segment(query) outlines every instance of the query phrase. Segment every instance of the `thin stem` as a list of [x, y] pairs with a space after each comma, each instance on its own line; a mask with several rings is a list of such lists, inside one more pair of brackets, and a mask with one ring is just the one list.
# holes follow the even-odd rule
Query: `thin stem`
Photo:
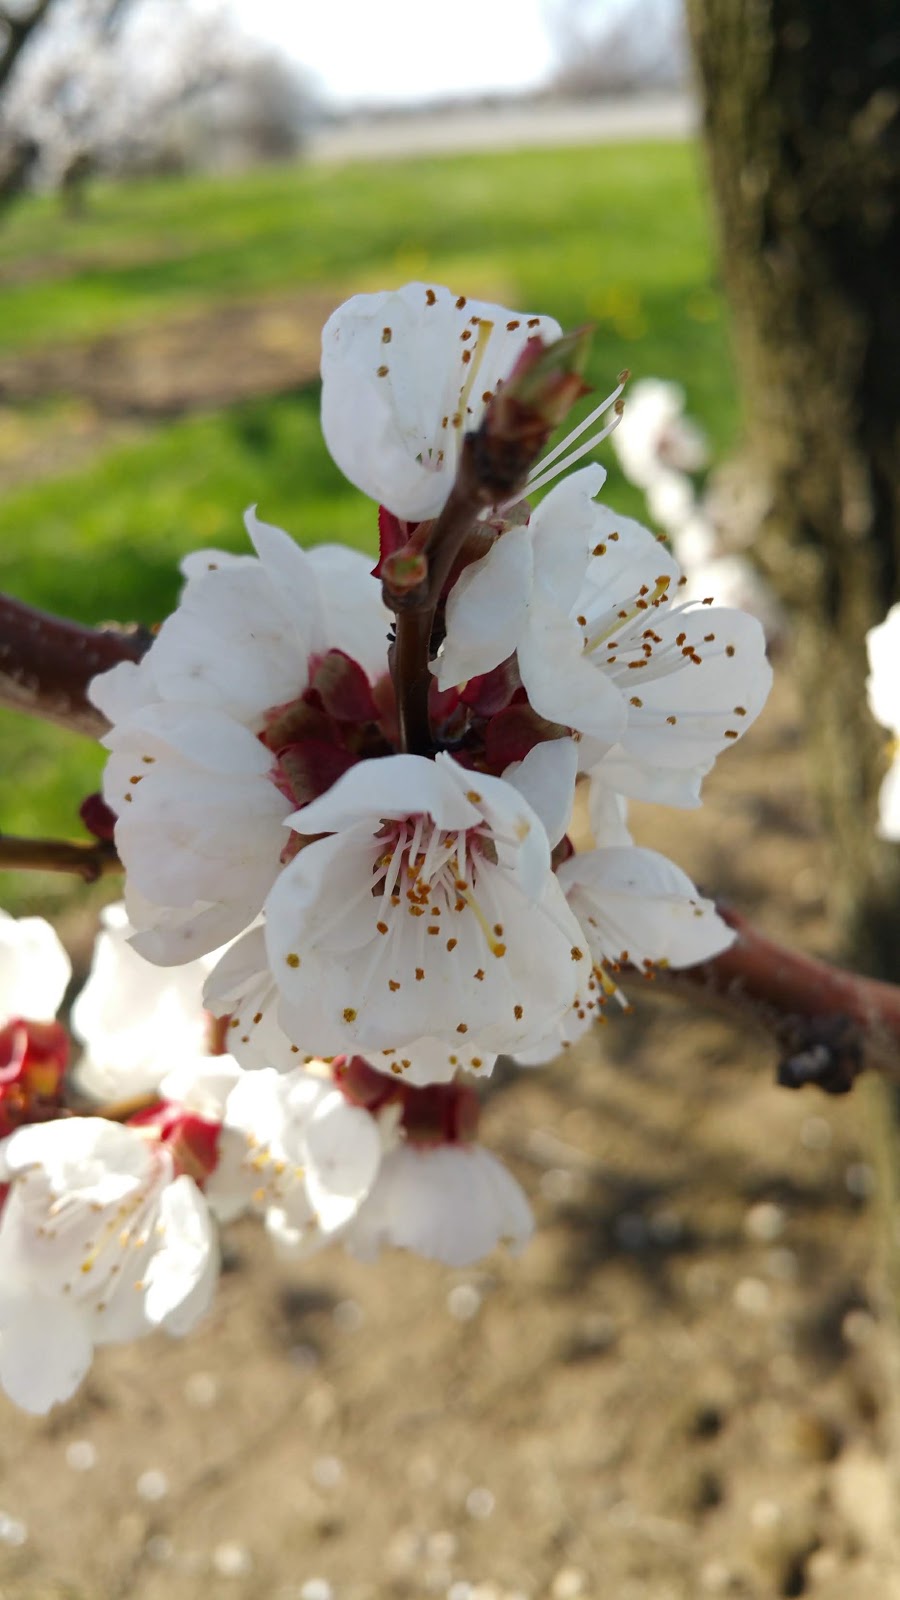
[[398, 718], [402, 751], [418, 754], [432, 754], [432, 746], [428, 706], [431, 675], [428, 669], [429, 643], [433, 619], [433, 611], [401, 611], [397, 617], [392, 669], [396, 690]]
[[0, 833], [0, 870], [38, 870], [78, 874], [87, 883], [96, 881], [105, 874], [122, 870], [121, 863], [112, 844], [106, 841], [81, 842], [42, 838], [20, 838]]
[[5, 595], [0, 595], [0, 705], [35, 715], [99, 739], [109, 726], [106, 719], [89, 701], [87, 693], [91, 678], [125, 660], [139, 661], [153, 639], [142, 629], [91, 628], [45, 613]]

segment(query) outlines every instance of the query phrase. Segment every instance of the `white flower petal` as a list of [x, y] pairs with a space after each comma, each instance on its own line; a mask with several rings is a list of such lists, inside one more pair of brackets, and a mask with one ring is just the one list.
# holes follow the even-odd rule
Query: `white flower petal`
[[321, 626], [328, 648], [341, 650], [358, 662], [373, 683], [387, 672], [388, 634], [392, 619], [382, 600], [380, 582], [372, 576], [371, 560], [345, 546], [328, 544], [315, 546], [306, 555], [315, 574], [324, 612]]
[[523, 527], [511, 527], [498, 537], [485, 556], [465, 567], [450, 592], [446, 607], [446, 638], [432, 667], [442, 691], [492, 670], [514, 652], [525, 621], [533, 583], [532, 547], [530, 531]]
[[601, 534], [597, 530], [597, 508], [593, 502], [606, 480], [606, 471], [596, 463], [568, 475], [553, 487], [533, 512], [529, 526], [533, 549], [535, 583], [548, 599], [561, 610], [570, 611], [577, 599], [591, 551]]
[[630, 846], [634, 843], [627, 825], [627, 801], [625, 797], [611, 788], [602, 779], [602, 767], [591, 775], [589, 790], [589, 817], [595, 845], [599, 848], [618, 846]]
[[323, 1097], [305, 1124], [304, 1141], [306, 1160], [305, 1185], [310, 1202], [324, 1231], [332, 1232], [341, 1227], [353, 1216], [375, 1181], [381, 1162], [382, 1148], [376, 1121], [369, 1113], [348, 1103], [340, 1092], [335, 1090]]
[[503, 773], [503, 780], [512, 784], [523, 796], [542, 822], [552, 850], [566, 833], [571, 817], [575, 793], [575, 782], [578, 760], [577, 747], [572, 739], [555, 739], [536, 744], [522, 761], [511, 764]]
[[75, 1076], [80, 1091], [102, 1100], [122, 1099], [154, 1089], [176, 1055], [195, 1056], [205, 1047], [207, 1025], [202, 1006], [202, 985], [210, 964], [209, 960], [186, 964], [173, 971], [162, 971], [139, 955], [128, 941], [133, 931], [123, 904], [115, 903], [101, 912], [103, 928], [95, 943], [91, 972], [71, 1011], [72, 1030], [86, 1047]]
[[882, 782], [879, 793], [878, 810], [878, 835], [888, 840], [900, 840], [900, 759], [895, 758]]
[[430, 1149], [402, 1143], [386, 1157], [376, 1184], [344, 1240], [349, 1250], [363, 1259], [374, 1259], [384, 1246], [407, 1249], [451, 1267], [462, 1267], [480, 1260], [502, 1242], [519, 1252], [533, 1232], [533, 1218], [522, 1190], [498, 1160], [478, 1145], [445, 1145]]
[[580, 627], [562, 611], [536, 597], [531, 609], [528, 626], [518, 646], [518, 659], [521, 678], [533, 708], [548, 719], [576, 729], [610, 745], [619, 738], [626, 724], [626, 710], [622, 695], [612, 682], [594, 666], [584, 652]]
[[560, 329], [552, 319], [513, 313], [505, 308], [454, 296], [448, 289], [413, 283], [398, 291], [356, 296], [337, 309], [324, 327], [322, 345], [322, 429], [331, 455], [349, 480], [400, 518], [416, 521], [438, 514], [453, 483], [462, 429], [477, 428], [485, 403], [482, 397], [508, 376], [528, 339], [539, 334], [547, 342], [559, 337]]
[[373, 817], [398, 819], [416, 812], [428, 813], [440, 828], [459, 829], [476, 825], [479, 814], [454, 780], [455, 764], [446, 765], [439, 761], [432, 762], [421, 756], [401, 754], [361, 762], [351, 768], [324, 794], [287, 819], [289, 825], [305, 833], [314, 834], [348, 828]]
[[208, 1309], [218, 1277], [219, 1263], [217, 1239], [205, 1201], [193, 1180], [182, 1175], [165, 1188], [160, 1198], [157, 1227], [159, 1242], [145, 1272], [144, 1310], [150, 1323], [178, 1335], [188, 1332]]
[[17, 919], [0, 910], [0, 1026], [8, 1018], [15, 1016], [34, 1021], [49, 1021], [55, 1018], [71, 975], [69, 959], [54, 929], [43, 918], [33, 917]]
[[0, 1341], [0, 1384], [11, 1400], [22, 1409], [34, 1415], [44, 1415], [55, 1405], [71, 1397], [89, 1370], [93, 1355], [89, 1316], [79, 1306], [62, 1304], [57, 1297], [42, 1298], [39, 1293], [24, 1303], [7, 1324], [4, 1317]]
[[900, 733], [900, 603], [890, 609], [884, 622], [869, 630], [866, 639], [870, 670], [867, 688], [870, 709], [875, 720], [895, 734]]
[[558, 879], [583, 928], [596, 960], [626, 959], [636, 966], [662, 962], [676, 968], [696, 964], [727, 948], [736, 937], [718, 915], [713, 902], [700, 896], [690, 879], [677, 866], [655, 851], [634, 847], [597, 850], [576, 855], [559, 868]]

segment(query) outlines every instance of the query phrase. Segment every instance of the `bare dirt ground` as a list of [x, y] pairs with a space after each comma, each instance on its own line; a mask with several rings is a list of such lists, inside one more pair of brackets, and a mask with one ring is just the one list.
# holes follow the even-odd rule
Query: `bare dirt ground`
[[341, 298], [337, 292], [307, 291], [214, 305], [84, 341], [56, 342], [0, 358], [0, 398], [20, 402], [72, 394], [109, 417], [162, 417], [224, 406], [246, 398], [277, 393], [314, 380], [318, 373], [322, 325]]
[[[536, 1206], [538, 1233], [523, 1257], [456, 1273], [398, 1254], [365, 1268], [333, 1252], [300, 1267], [275, 1264], [261, 1232], [245, 1225], [229, 1233], [229, 1265], [211, 1321], [194, 1337], [102, 1352], [83, 1394], [46, 1421], [26, 1419], [5, 1406], [0, 1446], [0, 1600], [427, 1600], [691, 1600], [809, 1595], [817, 1600], [896, 1600], [900, 1589], [886, 1457], [888, 1336], [879, 1301], [877, 1218], [867, 1132], [874, 1101], [865, 1083], [845, 1101], [774, 1089], [766, 1043], [649, 995], [647, 1001], [551, 1070], [502, 1075], [488, 1098], [483, 1136], [512, 1165]], [[769, 927], [813, 950], [828, 949], [823, 860], [804, 783], [799, 713], [782, 668], [780, 687], [759, 728], [720, 764], [703, 811], [682, 816], [641, 808], [640, 832]]]

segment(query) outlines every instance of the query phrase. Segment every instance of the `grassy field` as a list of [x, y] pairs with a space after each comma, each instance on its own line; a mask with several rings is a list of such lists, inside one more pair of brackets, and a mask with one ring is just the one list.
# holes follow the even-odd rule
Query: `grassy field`
[[[232, 179], [96, 187], [83, 217], [65, 219], [51, 199], [35, 199], [12, 212], [0, 235], [0, 586], [35, 604], [87, 620], [159, 620], [177, 596], [177, 558], [196, 545], [243, 546], [241, 511], [252, 500], [305, 543], [338, 538], [368, 549], [374, 538], [373, 508], [334, 469], [319, 435], [313, 354], [306, 383], [231, 401], [226, 377], [235, 356], [216, 318], [237, 303], [275, 304], [279, 295], [342, 296], [423, 277], [527, 310], [552, 312], [565, 325], [596, 324], [590, 377], [604, 393], [619, 369], [679, 378], [719, 449], [728, 444], [737, 425], [722, 306], [715, 280], [708, 220], [694, 147], [668, 144], [491, 154], [372, 165], [279, 169]], [[96, 408], [64, 374], [102, 357], [106, 341], [135, 339], [135, 364], [146, 355], [148, 339], [189, 324], [201, 320], [205, 363], [222, 373], [222, 403], [152, 421]], [[0, 827], [12, 832], [77, 832], [76, 805], [98, 781], [99, 754], [82, 742], [7, 713], [0, 722], [7, 758], [0, 779]], [[61, 890], [37, 882], [12, 885], [15, 899], [51, 906]], [[611, 499], [637, 513], [640, 502], [611, 474]], [[50, 354], [56, 364], [53, 380], [33, 380]]]

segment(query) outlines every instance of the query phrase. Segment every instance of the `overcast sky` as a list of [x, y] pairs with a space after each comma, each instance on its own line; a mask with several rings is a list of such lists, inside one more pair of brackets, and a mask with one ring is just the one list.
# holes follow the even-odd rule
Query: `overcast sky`
[[330, 99], [344, 105], [358, 101], [425, 99], [433, 95], [530, 86], [543, 80], [554, 61], [550, 40], [542, 20], [541, 0], [447, 0], [441, 5], [429, 0], [231, 0], [245, 29], [276, 44], [312, 71]]

